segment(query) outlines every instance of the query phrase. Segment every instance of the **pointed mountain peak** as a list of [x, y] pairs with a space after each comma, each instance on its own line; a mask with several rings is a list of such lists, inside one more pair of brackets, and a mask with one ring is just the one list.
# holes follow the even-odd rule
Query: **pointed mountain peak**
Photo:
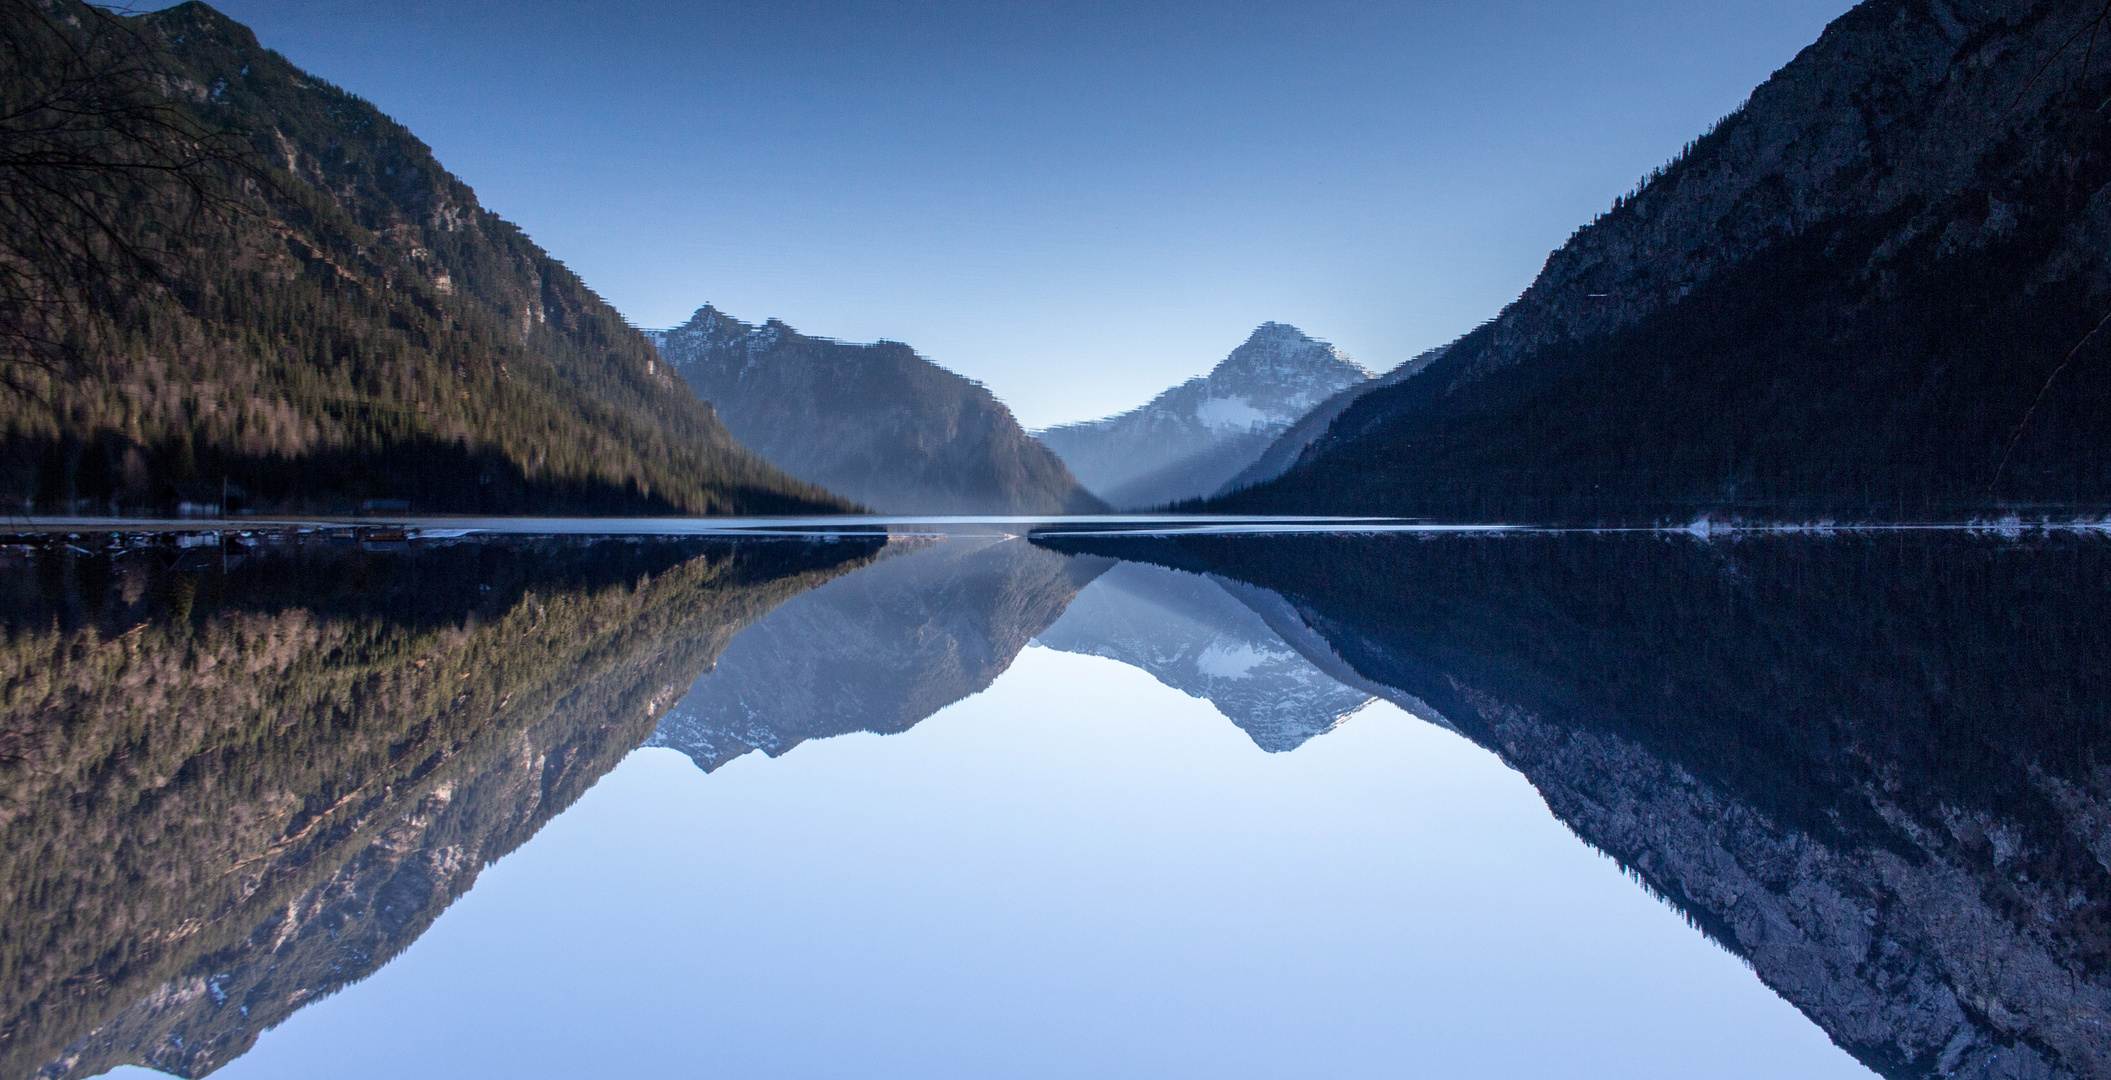
[[1243, 381], [1257, 378], [1269, 381], [1295, 380], [1300, 381], [1316, 377], [1347, 384], [1372, 378], [1373, 374], [1329, 343], [1313, 338], [1290, 324], [1268, 321], [1256, 328], [1248, 339], [1215, 367], [1207, 378], [1213, 383], [1229, 380]]
[[1314, 340], [1293, 325], [1270, 320], [1259, 325], [1249, 337], [1248, 343], [1273, 340], [1288, 339], [1309, 342]]
[[709, 302], [698, 309], [688, 322], [666, 334], [666, 341], [688, 343], [691, 348], [717, 348], [739, 346], [751, 350], [767, 348], [782, 338], [796, 333], [777, 319], [771, 319], [761, 326], [749, 324], [726, 314]]
[[715, 336], [729, 334], [736, 335], [748, 332], [752, 327], [727, 315], [712, 304], [706, 303], [698, 309], [687, 322], [677, 329], [686, 332]]

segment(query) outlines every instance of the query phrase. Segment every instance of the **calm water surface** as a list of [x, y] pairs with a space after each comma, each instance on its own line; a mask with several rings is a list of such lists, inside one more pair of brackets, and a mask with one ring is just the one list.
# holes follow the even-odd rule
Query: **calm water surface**
[[1555, 1077], [2102, 1076], [2111, 1061], [2111, 720], [2106, 717], [2111, 541], [2091, 532], [1683, 536], [1184, 528], [1145, 534], [959, 523], [837, 535], [804, 524], [776, 536], [347, 531], [41, 536], [0, 554], [7, 632], [0, 737], [0, 884], [7, 904], [0, 1075], [444, 1076], [713, 1075], [733, 1077]]

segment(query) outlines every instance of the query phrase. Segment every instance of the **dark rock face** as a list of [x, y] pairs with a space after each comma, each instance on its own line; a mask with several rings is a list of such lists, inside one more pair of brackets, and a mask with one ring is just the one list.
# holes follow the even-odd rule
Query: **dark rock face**
[[2100, 535], [2028, 534], [2016, 539], [1953, 535], [1842, 538], [1776, 537], [1710, 543], [1629, 536], [1425, 540], [1376, 538], [1108, 540], [1071, 537], [1043, 543], [1228, 576], [1272, 591], [1362, 679], [1390, 688], [1387, 696], [1492, 750], [1528, 777], [1560, 819], [1691, 919], [1862, 1061], [1886, 1077], [2087, 1078], [2111, 1066], [2111, 707], [2106, 692], [2111, 545]]
[[1118, 508], [1145, 508], [1212, 494], [1260, 457], [1279, 435], [1331, 395], [1369, 382], [1371, 374], [1335, 348], [1285, 324], [1264, 324], [1205, 376], [1168, 389], [1144, 406], [1104, 420], [1057, 426], [1038, 433], [1087, 488]]
[[1165, 685], [1208, 701], [1266, 752], [1285, 753], [1335, 728], [1369, 702], [1374, 695], [1344, 684], [1283, 639], [1265, 616], [1245, 604], [1247, 590], [1235, 583], [1139, 563], [1122, 563], [1096, 578], [1036, 640], [1046, 648], [1113, 659], [1148, 673]]
[[740, 629], [788, 598], [870, 558], [879, 542], [467, 540], [380, 555], [313, 539], [223, 552], [196, 565], [155, 550], [81, 557], [64, 547], [0, 558], [5, 633], [0, 672], [17, 691], [0, 714], [0, 895], [6, 923], [0, 1003], [0, 1075], [60, 1080], [130, 1064], [201, 1077], [245, 1052], [262, 1031], [383, 965], [413, 942], [491, 863], [520, 846], [632, 750]]
[[1639, 520], [1710, 512], [1867, 517], [1972, 512], [1999, 505], [2111, 503], [2101, 416], [2111, 399], [2110, 336], [2091, 333], [2111, 307], [2111, 133], [2096, 106], [2111, 94], [2111, 69], [2084, 61], [2099, 6], [2067, 0], [1869, 0], [1848, 14], [1685, 153], [1561, 248], [1523, 296], [1419, 373], [1348, 406], [1282, 477], [1222, 503], [1225, 509], [1408, 513], [1470, 519]]
[[901, 343], [853, 344], [802, 335], [774, 319], [759, 327], [735, 321], [707, 305], [684, 326], [655, 335], [661, 354], [740, 440], [786, 472], [886, 513], [1049, 514], [1098, 512], [1105, 506], [1083, 490], [1058, 458], [1023, 430], [1007, 408], [983, 386], [938, 366]]
[[1063, 558], [1019, 540], [958, 537], [893, 553], [877, 563], [794, 599], [741, 635], [728, 649], [715, 670], [668, 710], [648, 745], [676, 748], [708, 772], [755, 749], [777, 757], [807, 740], [857, 732], [892, 734], [907, 730], [942, 708], [987, 688], [1032, 640], [1058, 618], [1079, 591], [1109, 564], [1104, 560]]

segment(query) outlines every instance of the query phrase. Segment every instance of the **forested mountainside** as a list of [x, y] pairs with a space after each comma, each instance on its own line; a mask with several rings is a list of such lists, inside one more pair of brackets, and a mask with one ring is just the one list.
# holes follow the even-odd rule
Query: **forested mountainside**
[[1106, 508], [1080, 486], [1058, 458], [1024, 431], [1008, 409], [980, 384], [948, 371], [899, 343], [853, 344], [804, 335], [776, 320], [752, 327], [705, 305], [683, 326], [657, 335], [661, 354], [741, 441], [787, 472], [886, 513], [1046, 514], [1098, 512]]
[[2111, 709], [2090, 684], [2111, 660], [2111, 542], [2092, 534], [1963, 535], [1956, 533], [1885, 533], [1828, 540], [1793, 535], [1710, 543], [1628, 533], [1487, 538], [1315, 537], [1040, 538], [1048, 546], [1222, 575], [1273, 591], [1355, 672], [1407, 708], [1470, 738], [1527, 776], [1559, 819], [1683, 913], [1873, 1070], [1887, 1077], [2046, 1080], [2104, 1077], [2111, 1064]]
[[361, 99], [297, 69], [238, 24], [197, 1], [126, 19], [71, 0], [4, 0], [0, 12], [11, 62], [0, 78], [9, 150], [0, 191], [0, 298], [8, 303], [0, 413], [0, 502], [54, 512], [166, 511], [183, 502], [253, 509], [338, 510], [369, 500], [407, 501], [414, 511], [695, 513], [816, 511], [848, 508], [827, 493], [789, 478], [742, 447], [608, 304], [445, 170], [417, 138]]
[[0, 883], [0, 1075], [58, 1080], [131, 1064], [200, 1077], [244, 1052], [263, 1029], [375, 970], [410, 944], [489, 864], [524, 842], [638, 744], [741, 628], [791, 597], [869, 559], [881, 542], [535, 539], [464, 541], [383, 554], [324, 539], [246, 546], [227, 536], [227, 547], [82, 555], [65, 545], [0, 551], [6, 635], [0, 665]]
[[1226, 511], [1380, 512], [1453, 518], [1581, 521], [1658, 519], [1713, 512], [1749, 515], [1903, 517], [2111, 504], [2111, 333], [2098, 332], [2111, 308], [2111, 134], [2100, 106], [2111, 94], [2103, 5], [2082, 0], [1868, 0], [1841, 18], [1730, 116], [1561, 248], [1522, 297], [1417, 374], [1354, 401], [1283, 476], [1213, 503]]
[[1106, 560], [1061, 557], [1018, 540], [954, 536], [937, 542], [893, 542], [881, 560], [787, 602], [733, 642], [714, 671], [667, 711], [649, 744], [679, 750], [707, 772], [754, 750], [776, 757], [806, 741], [862, 731], [889, 735], [907, 730], [941, 709], [989, 687], [1036, 635], [1055, 622], [1081, 589], [1110, 564]]
[[1120, 509], [1146, 508], [1212, 494], [1253, 462], [1292, 424], [1334, 393], [1369, 382], [1372, 374], [1338, 350], [1283, 323], [1265, 322], [1207, 374], [1166, 390], [1144, 406], [1106, 419], [1056, 426], [1037, 433], [1089, 490]]
[[1308, 447], [1325, 435], [1335, 419], [1361, 398], [1376, 390], [1396, 384], [1419, 373], [1447, 351], [1450, 346], [1439, 346], [1416, 356], [1383, 375], [1339, 390], [1316, 405], [1275, 436], [1262, 452], [1211, 494], [1221, 495], [1273, 479], [1295, 465]]

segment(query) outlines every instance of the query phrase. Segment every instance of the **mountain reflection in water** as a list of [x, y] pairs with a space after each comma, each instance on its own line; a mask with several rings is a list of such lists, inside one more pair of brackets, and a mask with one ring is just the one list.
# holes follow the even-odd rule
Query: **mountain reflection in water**
[[1361, 676], [1390, 688], [1412, 712], [1434, 714], [1526, 775], [1559, 818], [1681, 911], [1871, 1068], [1886, 1076], [2097, 1077], [2111, 1073], [2111, 546], [2100, 535], [2051, 533], [2018, 540], [1932, 531], [1832, 539], [1754, 535], [1712, 544], [1665, 536], [1516, 534], [1495, 539], [1332, 537], [1051, 538], [1052, 546], [1225, 575], [1278, 592]]
[[93, 540], [16, 546], [0, 557], [6, 698], [0, 700], [0, 900], [7, 908], [0, 1004], [0, 1076], [83, 1077], [129, 1062], [193, 1077], [227, 1064], [268, 1028], [396, 957], [477, 880], [640, 745], [674, 748], [709, 773], [744, 755], [854, 732], [897, 733], [992, 685], [1029, 645], [1118, 661], [1211, 705], [1265, 752], [1292, 753], [1382, 698], [1488, 749], [1527, 777], [1561, 821], [1686, 917], [1869, 1067], [1886, 1076], [2091, 1077], [2111, 1068], [2111, 732], [2102, 673], [2111, 671], [2111, 542], [2096, 536], [1922, 534], [1717, 540], [1637, 534], [923, 537], [468, 537], [382, 553], [316, 535], [110, 552]]
[[532, 539], [461, 541], [392, 554], [313, 536], [285, 542], [91, 552], [69, 543], [8, 552], [0, 564], [6, 632], [0, 739], [0, 903], [5, 907], [5, 980], [0, 989], [0, 1076], [85, 1077], [128, 1062], [195, 1077], [224, 1064], [296, 1009], [372, 972], [410, 944], [486, 865], [522, 844], [651, 733], [660, 712], [705, 669], [736, 631], [787, 598], [870, 557], [878, 542]]

